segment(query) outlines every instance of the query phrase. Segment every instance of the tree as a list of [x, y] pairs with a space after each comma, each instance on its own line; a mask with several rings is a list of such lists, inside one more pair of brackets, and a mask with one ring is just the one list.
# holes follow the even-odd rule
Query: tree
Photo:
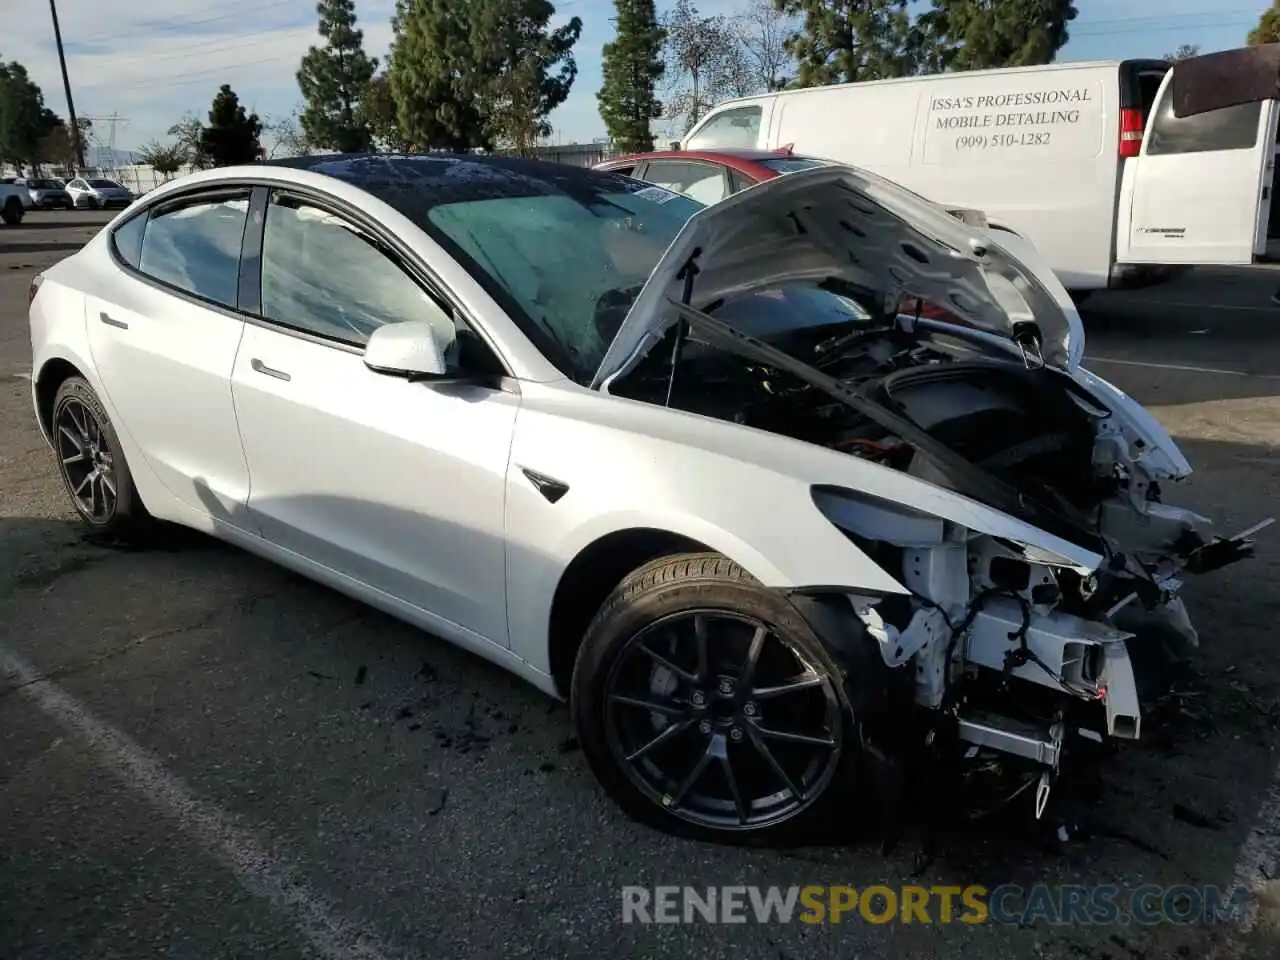
[[734, 24], [739, 42], [754, 84], [762, 91], [774, 91], [783, 89], [789, 81], [789, 74], [795, 65], [785, 43], [794, 29], [789, 17], [778, 10], [772, 0], [752, 0], [746, 11], [737, 18]]
[[653, 0], [614, 0], [617, 14], [615, 40], [603, 46], [602, 87], [597, 93], [600, 114], [613, 145], [622, 152], [641, 152], [653, 149], [652, 122], [662, 116], [662, 105], [655, 93], [656, 83], [663, 77], [665, 66], [662, 56], [666, 33], [659, 23]]
[[1272, 7], [1262, 13], [1257, 27], [1248, 33], [1247, 40], [1247, 45], [1257, 45], [1276, 42], [1280, 42], [1280, 0], [1273, 0]]
[[1004, 0], [1000, 3], [991, 3], [986, 0], [934, 0], [934, 9], [920, 16], [921, 27], [931, 31], [938, 43], [941, 63], [952, 69], [968, 70], [1049, 64], [1069, 38], [1067, 24], [1078, 16], [1074, 0]]
[[41, 88], [30, 79], [24, 66], [15, 60], [6, 64], [0, 62], [0, 162], [6, 161], [18, 167], [40, 163], [41, 143], [62, 121], [45, 107]]
[[198, 116], [193, 112], [187, 112], [182, 119], [167, 130], [167, 135], [175, 138], [175, 145], [183, 152], [184, 162], [198, 169], [203, 169], [209, 165], [209, 160], [203, 153], [201, 147], [204, 125]]
[[1200, 46], [1193, 44], [1181, 44], [1175, 51], [1165, 54], [1162, 59], [1166, 61], [1173, 62], [1191, 58], [1199, 55]]
[[600, 115], [615, 148], [624, 152], [640, 152], [653, 150], [652, 121], [661, 117], [662, 106], [655, 94], [655, 86], [666, 70], [662, 55], [666, 35], [658, 20], [653, 0], [615, 0], [616, 18], [616, 37], [603, 47], [602, 86], [597, 94]]
[[491, 69], [495, 38], [484, 35], [493, 25], [493, 18], [483, 14], [489, 0], [415, 0], [396, 6], [401, 28], [393, 48], [389, 77], [391, 91], [395, 101], [401, 135], [418, 149], [445, 148], [459, 153], [492, 145], [482, 100], [493, 79]]
[[402, 152], [407, 151], [408, 144], [401, 134], [395, 98], [392, 93], [388, 74], [384, 72], [371, 80], [360, 102], [360, 115], [362, 120], [368, 127], [378, 148], [389, 151]]
[[487, 22], [480, 32], [489, 39], [489, 45], [481, 47], [483, 61], [489, 62], [488, 81], [483, 90], [483, 111], [489, 142], [502, 144], [520, 154], [532, 153], [538, 139], [551, 133], [546, 117], [567, 98], [577, 73], [577, 66], [572, 51], [581, 34], [582, 24], [580, 17], [573, 17], [563, 26], [552, 29], [549, 24], [556, 11], [550, 0], [488, 0], [481, 5]]
[[775, 0], [775, 6], [781, 13], [803, 17], [802, 27], [787, 38], [786, 49], [799, 63], [795, 85], [804, 87], [839, 82], [851, 82], [909, 75], [917, 71], [913, 56], [911, 21], [907, 9], [907, 0]]
[[214, 167], [250, 163], [260, 158], [262, 125], [256, 113], [247, 113], [229, 84], [223, 84], [214, 99], [208, 117], [208, 125], [201, 130], [199, 137], [199, 154], [207, 159]]
[[359, 109], [360, 103], [375, 72], [377, 60], [367, 56], [363, 48], [363, 31], [357, 29], [353, 0], [320, 0], [316, 8], [319, 19], [319, 34], [327, 41], [324, 47], [312, 46], [302, 59], [297, 78], [306, 106], [299, 120], [310, 146], [346, 153], [362, 152], [371, 149], [373, 136]]
[[184, 147], [178, 143], [168, 144], [162, 144], [154, 140], [138, 151], [138, 158], [142, 163], [150, 166], [167, 180], [181, 169], [187, 161], [187, 157]]
[[[54, 122], [41, 139], [38, 148], [38, 162], [75, 170], [79, 163], [74, 141], [70, 133], [69, 125], [63, 119], [54, 117]], [[77, 123], [82, 148], [86, 150], [93, 138], [92, 122], [83, 118], [78, 118]]]
[[300, 111], [296, 110], [283, 117], [263, 119], [263, 129], [269, 140], [267, 151], [268, 159], [280, 156], [304, 156], [311, 150], [311, 143], [303, 129]]
[[665, 73], [669, 85], [665, 101], [665, 112], [668, 118], [679, 121], [685, 133], [717, 102], [726, 98], [750, 94], [754, 89], [751, 69], [732, 22], [722, 15], [702, 16], [694, 0], [678, 0], [665, 18], [664, 27], [666, 32]]

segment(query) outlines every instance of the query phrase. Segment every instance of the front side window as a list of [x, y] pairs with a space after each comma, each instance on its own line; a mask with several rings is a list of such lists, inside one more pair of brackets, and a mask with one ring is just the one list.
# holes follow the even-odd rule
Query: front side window
[[685, 149], [742, 148], [756, 148], [761, 123], [762, 111], [758, 105], [729, 109], [711, 116], [690, 136], [685, 144]]
[[1180, 118], [1173, 111], [1172, 87], [1170, 83], [1154, 115], [1146, 151], [1148, 155], [1181, 154], [1254, 148], [1257, 140], [1261, 117], [1261, 104], [1256, 102], [1227, 107], [1202, 114]]
[[138, 269], [149, 277], [218, 304], [232, 308], [236, 307], [240, 253], [249, 203], [248, 189], [209, 195], [199, 195], [161, 204], [152, 210], [143, 235]]
[[645, 173], [645, 180], [672, 191], [684, 194], [704, 205], [714, 204], [728, 195], [728, 188], [724, 168], [717, 164], [682, 161], [650, 161]]
[[288, 327], [344, 343], [363, 346], [377, 327], [401, 321], [428, 320], [436, 327], [441, 344], [447, 348], [456, 338], [453, 322], [436, 301], [385, 252], [375, 240], [344, 219], [320, 207], [286, 194], [275, 194], [268, 208], [263, 242], [261, 308], [264, 318]]

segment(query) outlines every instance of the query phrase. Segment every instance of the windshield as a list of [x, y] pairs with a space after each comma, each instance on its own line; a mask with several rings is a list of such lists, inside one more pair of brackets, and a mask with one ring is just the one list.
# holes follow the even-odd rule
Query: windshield
[[435, 233], [445, 238], [463, 262], [488, 287], [496, 289], [550, 348], [553, 361], [569, 368], [565, 372], [580, 382], [589, 382], [646, 279], [685, 223], [703, 205], [662, 188], [637, 183], [635, 191], [552, 193], [471, 200], [434, 205], [426, 216]]
[[759, 165], [770, 169], [780, 174], [786, 174], [827, 165], [825, 161], [809, 158], [787, 157], [769, 158], [756, 161]]
[[91, 187], [98, 188], [119, 188], [120, 184], [110, 180], [104, 179], [92, 179], [87, 181]]
[[36, 180], [30, 180], [26, 181], [28, 187], [32, 189], [58, 189], [61, 185], [53, 181], [45, 179], [38, 179]]

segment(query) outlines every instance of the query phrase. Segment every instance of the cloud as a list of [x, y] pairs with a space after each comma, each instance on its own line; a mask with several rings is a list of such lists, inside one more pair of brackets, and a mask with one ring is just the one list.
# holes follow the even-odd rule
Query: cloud
[[[300, 103], [295, 76], [301, 57], [311, 45], [319, 44], [314, 0], [165, 0], [146, 6], [114, 5], [98, 0], [58, 0], [58, 13], [78, 115], [104, 117], [116, 114], [128, 121], [116, 124], [116, 147], [126, 150], [165, 136], [167, 129], [189, 111], [205, 113], [219, 85], [229, 82], [246, 106], [265, 116], [283, 116]], [[589, 139], [602, 133], [594, 94], [600, 83], [600, 49], [613, 33], [611, 0], [560, 0], [558, 23], [578, 14], [585, 25], [575, 53], [580, 71], [570, 98], [551, 118], [562, 140]], [[0, 0], [5, 6], [5, 31], [0, 37], [0, 59], [21, 61], [42, 89], [48, 106], [62, 116], [67, 113], [47, 0]], [[368, 54], [384, 59], [389, 48], [394, 0], [357, 0], [356, 9]], [[97, 127], [105, 137], [111, 125], [99, 120]]]

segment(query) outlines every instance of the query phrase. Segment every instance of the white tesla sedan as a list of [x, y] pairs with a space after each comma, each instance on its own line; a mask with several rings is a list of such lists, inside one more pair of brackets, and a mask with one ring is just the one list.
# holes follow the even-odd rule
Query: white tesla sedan
[[[823, 167], [767, 182], [710, 207], [618, 175], [520, 160], [430, 156], [318, 158], [197, 173], [158, 188], [32, 284], [33, 402], [77, 511], [100, 534], [134, 537], [157, 519], [200, 528], [350, 594], [492, 660], [570, 703], [579, 738], [605, 790], [634, 817], [669, 830], [719, 840], [769, 837], [804, 826], [870, 769], [933, 743], [1023, 769], [1040, 814], [1065, 745], [1077, 734], [1137, 738], [1141, 715], [1127, 647], [1143, 619], [1196, 639], [1177, 591], [1179, 573], [1216, 568], [1249, 552], [1249, 540], [1208, 537], [1203, 518], [1161, 502], [1160, 487], [1191, 472], [1166, 431], [1121, 392], [1081, 368], [1082, 325], [1065, 290], [1026, 243], [966, 222], [882, 178], [846, 167]], [[945, 307], [954, 322], [901, 314], [906, 296]]]

